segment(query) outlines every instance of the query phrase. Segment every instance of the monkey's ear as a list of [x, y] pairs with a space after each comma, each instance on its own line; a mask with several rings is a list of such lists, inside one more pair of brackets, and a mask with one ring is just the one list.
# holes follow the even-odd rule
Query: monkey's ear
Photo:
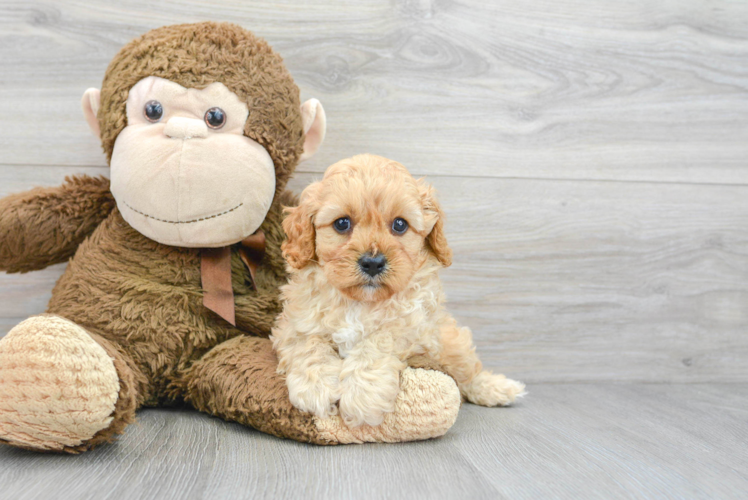
[[95, 88], [90, 88], [85, 91], [81, 101], [82, 106], [85, 118], [92, 132], [97, 137], [95, 138], [100, 139], [100, 131], [97, 114], [100, 104], [100, 90]]
[[302, 104], [301, 109], [302, 118], [305, 137], [303, 153], [300, 158], [300, 162], [306, 160], [312, 157], [316, 152], [322, 143], [324, 139], [326, 131], [326, 116], [323, 108], [321, 104], [318, 100], [313, 98], [308, 100]]

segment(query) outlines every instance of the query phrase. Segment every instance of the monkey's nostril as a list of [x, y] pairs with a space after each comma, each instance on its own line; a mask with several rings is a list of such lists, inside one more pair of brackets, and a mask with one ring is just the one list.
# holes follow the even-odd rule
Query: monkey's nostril
[[377, 275], [384, 271], [387, 263], [386, 257], [384, 255], [380, 254], [376, 256], [372, 256], [371, 254], [367, 253], [360, 258], [358, 262], [362, 271], [372, 277]]

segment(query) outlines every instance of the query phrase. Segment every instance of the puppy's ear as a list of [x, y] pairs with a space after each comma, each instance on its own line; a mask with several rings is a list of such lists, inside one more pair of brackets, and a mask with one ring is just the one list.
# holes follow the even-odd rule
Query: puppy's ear
[[320, 183], [313, 183], [302, 192], [299, 205], [295, 207], [287, 207], [283, 210], [286, 215], [283, 221], [282, 225], [287, 237], [281, 247], [283, 256], [292, 268], [303, 269], [315, 256], [315, 241], [316, 235], [313, 221], [317, 208], [316, 192]]
[[439, 262], [445, 267], [451, 266], [452, 261], [452, 251], [448, 245], [444, 231], [444, 214], [436, 198], [435, 191], [433, 187], [425, 182], [423, 179], [419, 179], [418, 183], [424, 214], [425, 229], [428, 234], [427, 238], [427, 243]]

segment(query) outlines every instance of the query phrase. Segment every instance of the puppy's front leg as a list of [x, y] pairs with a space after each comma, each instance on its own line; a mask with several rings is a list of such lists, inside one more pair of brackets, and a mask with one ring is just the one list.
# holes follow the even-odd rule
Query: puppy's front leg
[[275, 336], [274, 341], [279, 363], [279, 373], [286, 375], [286, 383], [291, 403], [300, 410], [312, 413], [321, 418], [338, 414], [336, 403], [340, 397], [340, 375], [342, 367], [342, 361], [330, 344], [316, 337], [284, 337]]
[[364, 424], [376, 426], [382, 423], [385, 413], [394, 411], [396, 400], [400, 390], [400, 373], [405, 367], [405, 363], [391, 355], [382, 353], [374, 346], [370, 346], [364, 341], [361, 345], [357, 346], [343, 362], [343, 368], [340, 374], [341, 382], [341, 396], [339, 404], [341, 416], [346, 425], [354, 427]]

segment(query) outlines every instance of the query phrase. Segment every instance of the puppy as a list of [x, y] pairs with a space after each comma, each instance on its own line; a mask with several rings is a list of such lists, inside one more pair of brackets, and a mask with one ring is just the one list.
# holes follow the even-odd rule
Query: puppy
[[299, 206], [288, 209], [283, 225], [288, 238], [281, 248], [289, 266], [290, 280], [281, 290], [284, 307], [271, 336], [279, 362], [278, 372], [285, 375], [292, 405], [323, 418], [338, 412], [348, 426], [381, 424], [385, 413], [393, 410], [399, 390], [399, 375], [409, 357], [425, 353], [437, 361], [456, 381], [465, 400], [484, 406], [508, 405], [524, 393], [524, 384], [484, 370], [476, 354], [469, 328], [460, 327], [444, 307], [445, 298], [438, 275], [439, 269], [450, 265], [452, 255], [444, 234], [444, 218], [431, 187], [422, 181], [416, 181], [401, 164], [375, 155], [361, 155], [332, 164], [321, 181], [311, 184], [302, 193]]

